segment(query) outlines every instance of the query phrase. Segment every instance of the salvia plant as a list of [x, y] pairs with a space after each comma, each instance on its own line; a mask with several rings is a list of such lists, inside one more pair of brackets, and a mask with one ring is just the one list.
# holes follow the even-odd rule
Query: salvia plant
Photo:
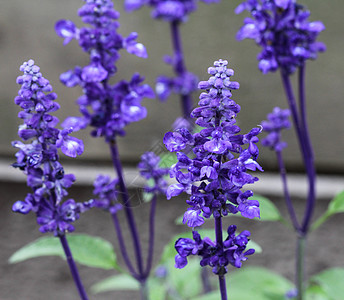
[[[56, 34], [64, 39], [64, 45], [75, 39], [89, 58], [89, 65], [76, 67], [60, 75], [61, 82], [68, 87], [81, 86], [82, 94], [76, 101], [81, 115], [67, 117], [58, 129], [59, 119], [52, 114], [60, 108], [49, 82], [32, 59], [22, 64], [17, 82], [21, 87], [14, 102], [22, 109], [17, 116], [24, 122], [19, 127], [18, 134], [22, 141], [15, 141], [11, 144], [18, 149], [13, 167], [24, 172], [31, 191], [24, 199], [13, 204], [12, 211], [24, 214], [35, 213], [40, 232], [53, 235], [39, 239], [17, 251], [9, 260], [15, 262], [42, 255], [58, 255], [66, 259], [81, 300], [90, 299], [78, 273], [77, 263], [91, 267], [114, 269], [120, 273], [95, 284], [90, 290], [95, 293], [123, 288], [139, 291], [141, 300], [192, 300], [231, 299], [235, 300], [296, 299], [316, 299], [337, 300], [344, 271], [338, 268], [314, 276], [308, 281], [303, 271], [307, 236], [332, 215], [344, 211], [344, 193], [339, 194], [331, 201], [328, 210], [312, 224], [313, 211], [316, 203], [315, 184], [316, 177], [313, 153], [307, 121], [305, 75], [306, 62], [317, 58], [317, 53], [325, 51], [325, 45], [316, 39], [325, 28], [321, 21], [309, 21], [310, 12], [295, 0], [247, 0], [237, 6], [235, 13], [250, 12], [237, 34], [237, 40], [253, 39], [262, 51], [257, 55], [258, 67], [264, 74], [279, 70], [289, 109], [274, 108], [261, 123], [246, 133], [242, 133], [236, 121], [241, 108], [232, 98], [232, 91], [239, 89], [239, 83], [231, 80], [234, 73], [226, 60], [219, 59], [208, 69], [209, 79], [199, 82], [196, 75], [187, 70], [180, 35], [180, 27], [197, 8], [198, 0], [124, 0], [126, 11], [134, 11], [148, 4], [152, 9], [152, 17], [169, 23], [174, 54], [164, 58], [174, 69], [175, 77], [158, 76], [154, 92], [141, 75], [135, 72], [129, 81], [117, 79], [117, 65], [122, 50], [141, 58], [147, 58], [146, 46], [137, 41], [138, 35], [135, 31], [124, 37], [119, 33], [119, 14], [114, 8], [111, 0], [85, 0], [78, 14], [85, 26], [78, 28], [72, 20], [59, 20], [55, 26]], [[286, 222], [272, 202], [263, 196], [255, 195], [249, 187], [259, 179], [252, 172], [264, 170], [257, 161], [259, 154], [258, 144], [261, 133], [266, 132], [260, 143], [275, 152], [282, 180], [285, 201], [293, 230], [297, 236], [295, 284], [267, 269], [247, 267], [239, 271], [231, 271], [242, 266], [249, 256], [262, 250], [251, 240], [251, 233], [247, 230], [237, 231], [233, 216], [240, 216], [248, 219]], [[123, 167], [118, 147], [118, 139], [126, 135], [126, 126], [147, 117], [147, 110], [142, 104], [143, 99], [157, 97], [165, 101], [172, 92], [179, 94], [182, 106], [181, 116], [161, 140], [170, 153], [159, 155], [150, 150], [143, 154], [137, 167], [139, 173], [147, 182], [143, 189], [143, 198], [150, 206], [148, 217], [148, 245], [144, 251], [133, 209], [133, 200], [124, 177]], [[84, 150], [83, 142], [70, 134], [88, 128], [94, 138], [103, 138], [110, 151], [116, 178], [101, 174], [95, 177], [93, 195], [85, 202], [67, 198], [68, 190], [76, 179], [73, 174], [66, 174], [59, 158], [58, 150], [70, 157], [80, 156]], [[156, 207], [159, 198], [169, 199], [173, 197], [186, 198], [187, 208], [179, 221], [193, 230], [173, 236], [166, 246], [155, 269], [153, 265]], [[297, 216], [288, 186], [287, 174], [282, 151], [287, 146], [282, 137], [282, 131], [294, 126], [308, 182], [308, 196], [301, 220]], [[73, 233], [74, 223], [81, 214], [91, 209], [100, 209], [108, 213], [112, 221], [125, 268], [118, 266], [112, 244], [99, 237]], [[201, 91], [198, 106], [194, 108], [191, 95], [197, 88]], [[124, 236], [123, 225], [118, 216], [123, 212], [130, 233]], [[296, 98], [291, 78], [298, 71]], [[202, 228], [208, 222], [214, 223], [210, 230]], [[128, 242], [132, 242], [132, 251], [128, 251]], [[219, 1], [203, 0], [207, 4]], [[210, 268], [214, 275], [208, 277]]]
[[75, 180], [75, 176], [71, 174], [65, 174], [63, 166], [59, 162], [58, 150], [60, 147], [64, 154], [73, 157], [82, 153], [84, 148], [82, 141], [70, 136], [71, 128], [61, 130], [55, 127], [59, 122], [58, 118], [50, 114], [59, 109], [59, 104], [55, 102], [57, 95], [52, 92], [52, 87], [47, 79], [43, 77], [39, 67], [31, 59], [19, 68], [24, 73], [16, 79], [21, 87], [14, 102], [22, 109], [18, 116], [23, 120], [23, 124], [19, 126], [18, 135], [25, 143], [16, 140], [11, 144], [20, 150], [16, 153], [17, 162], [12, 165], [27, 174], [27, 184], [33, 191], [26, 196], [24, 201], [15, 201], [12, 210], [26, 215], [31, 211], [37, 215], [37, 222], [40, 226], [39, 230], [44, 233], [51, 232], [60, 239], [67, 258], [70, 269], [82, 299], [87, 299], [86, 293], [82, 284], [65, 235], [68, 232], [74, 231], [73, 223], [79, 218], [79, 214], [90, 208], [92, 201], [85, 203], [77, 203], [72, 199], [64, 200], [68, 194], [67, 190]]
[[[111, 0], [92, 0], [86, 2], [78, 13], [84, 23], [90, 25], [79, 29], [70, 20], [62, 20], [57, 23], [55, 28], [58, 35], [65, 38], [65, 43], [75, 38], [82, 49], [90, 55], [90, 65], [83, 67], [77, 67], [61, 75], [61, 80], [68, 88], [79, 84], [83, 89], [83, 94], [77, 101], [82, 117], [71, 117], [66, 119], [63, 124], [64, 126], [82, 129], [90, 125], [93, 129], [90, 133], [95, 137], [103, 137], [109, 146], [114, 168], [117, 173], [117, 179], [111, 181], [109, 177], [100, 175], [94, 182], [95, 206], [109, 211], [112, 217], [122, 255], [131, 276], [141, 283], [142, 298], [146, 298], [146, 282], [152, 266], [154, 231], [154, 219], [157, 195], [164, 192], [167, 183], [162, 178], [167, 172], [159, 167], [159, 158], [150, 152], [143, 155], [142, 160], [138, 167], [140, 171], [145, 178], [154, 182], [152, 187], [147, 187], [146, 192], [152, 193], [149, 233], [149, 246], [147, 260], [145, 265], [138, 231], [127, 186], [124, 180], [123, 170], [119, 155], [117, 143], [118, 136], [125, 136], [125, 127], [130, 123], [139, 121], [146, 117], [147, 111], [140, 103], [144, 97], [154, 98], [153, 90], [146, 84], [142, 84], [143, 79], [138, 73], [134, 74], [129, 82], [122, 80], [112, 86], [109, 81], [115, 74], [117, 70], [115, 64], [119, 57], [119, 50], [125, 49], [130, 53], [143, 58], [147, 57], [145, 47], [140, 43], [136, 43], [137, 33], [133, 32], [126, 38], [122, 37], [117, 31], [119, 24], [116, 20], [119, 16], [118, 12], [114, 10]], [[123, 206], [134, 247], [136, 262], [135, 268], [128, 254], [126, 243], [127, 238], [123, 237], [121, 225], [116, 214]]]
[[[314, 210], [316, 198], [316, 187], [315, 183], [316, 177], [313, 149], [310, 138], [307, 120], [305, 76], [306, 62], [317, 58], [318, 53], [326, 50], [324, 43], [317, 41], [318, 34], [326, 28], [321, 21], [309, 21], [310, 12], [294, 0], [276, 0], [272, 1], [249, 0], [240, 4], [236, 9], [235, 13], [241, 13], [245, 10], [249, 12], [251, 17], [244, 20], [244, 24], [237, 33], [237, 40], [253, 39], [262, 50], [257, 57], [259, 68], [263, 74], [276, 71], [280, 72], [283, 85], [289, 108], [284, 110], [276, 107], [273, 110], [261, 124], [264, 130], [268, 134], [262, 141], [262, 145], [271, 148], [276, 154], [283, 186], [285, 201], [292, 225], [297, 236], [296, 263], [296, 290], [288, 296], [303, 300], [305, 291], [304, 284], [304, 269], [305, 247], [307, 237], [311, 228], [311, 220]], [[293, 203], [290, 196], [282, 151], [287, 145], [281, 138], [281, 131], [292, 127], [288, 119], [291, 115], [303, 161], [308, 183], [308, 196], [302, 220], [297, 219]], [[298, 72], [298, 78], [296, 83], [298, 99], [295, 95], [291, 77], [296, 72]]]

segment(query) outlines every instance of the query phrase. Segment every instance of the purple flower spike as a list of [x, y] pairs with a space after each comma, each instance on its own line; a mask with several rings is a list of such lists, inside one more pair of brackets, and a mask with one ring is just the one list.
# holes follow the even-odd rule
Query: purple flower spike
[[237, 40], [249, 39], [253, 39], [262, 49], [258, 56], [259, 64], [259, 69], [264, 73], [272, 72], [280, 68], [288, 74], [292, 73], [299, 67], [303, 65], [306, 60], [311, 59], [317, 59], [317, 52], [322, 52], [326, 50], [326, 46], [322, 43], [316, 41], [318, 34], [326, 28], [321, 21], [311, 22], [307, 20], [310, 13], [295, 1], [289, 0], [271, 0], [267, 1], [259, 0], [247, 0], [238, 6], [235, 11], [237, 14], [246, 10], [251, 13], [251, 18], [246, 18], [243, 25], [237, 34]]
[[[117, 71], [116, 63], [120, 56], [119, 51], [123, 49], [130, 53], [143, 58], [147, 57], [146, 49], [143, 44], [136, 41], [138, 36], [134, 31], [128, 37], [124, 37], [118, 33], [119, 23], [118, 24], [119, 13], [115, 11], [111, 0], [87, 0], [78, 13], [82, 21], [88, 25], [77, 29], [71, 21], [60, 20], [56, 25], [56, 31], [58, 35], [67, 39], [75, 38], [82, 49], [90, 55], [90, 64], [83, 67], [77, 67], [64, 73], [60, 77], [61, 81], [68, 87], [80, 86], [85, 94], [77, 100], [82, 117], [71, 117], [62, 124], [67, 128], [72, 126], [74, 131], [82, 129], [89, 125], [93, 127], [91, 135], [95, 137], [104, 137], [107, 143], [113, 142], [117, 136], [125, 136], [125, 127], [132, 122], [136, 122], [146, 117], [147, 111], [141, 104], [143, 98], [154, 98], [154, 93], [148, 85], [142, 84], [143, 78], [136, 73], [129, 82], [123, 80], [113, 85], [109, 83], [112, 77]], [[69, 153], [77, 153], [78, 145], [74, 139], [70, 139], [65, 149]], [[22, 105], [32, 105], [26, 101], [22, 101]]]
[[[260, 218], [259, 202], [255, 200], [247, 200], [254, 195], [251, 190], [241, 191], [245, 185], [253, 183], [259, 179], [251, 175], [252, 171], [264, 171], [257, 161], [259, 150], [256, 144], [259, 140], [258, 136], [262, 130], [260, 127], [253, 128], [246, 134], [240, 134], [241, 129], [236, 124], [236, 117], [240, 110], [240, 106], [231, 99], [232, 90], [239, 89], [239, 83], [231, 80], [234, 71], [228, 68], [228, 61], [219, 59], [208, 70], [210, 78], [199, 83], [199, 88], [205, 90], [200, 96], [199, 106], [192, 111], [191, 116], [201, 128], [199, 132], [192, 134], [185, 128], [179, 127], [176, 131], [166, 133], [164, 139], [165, 146], [171, 152], [177, 152], [178, 162], [171, 167], [170, 174], [178, 182], [169, 186], [166, 194], [168, 199], [184, 192], [189, 195], [187, 203], [190, 206], [184, 214], [183, 223], [193, 228], [203, 225], [206, 218], [214, 217], [216, 226], [216, 233], [222, 230], [219, 221], [223, 215], [240, 213], [243, 217], [250, 218]], [[227, 265], [231, 265], [240, 269], [243, 261], [247, 260], [247, 256], [254, 253], [253, 248], [245, 251], [250, 233], [247, 230], [236, 236], [235, 232], [236, 228], [233, 224], [228, 230], [228, 236], [225, 241], [212, 242], [208, 237], [202, 239], [198, 233], [194, 230], [193, 239], [179, 239], [175, 245], [177, 253], [175, 260], [177, 269], [187, 266], [187, 256], [192, 255], [197, 255], [201, 257], [201, 266], [209, 265], [215, 274], [223, 274], [227, 272]]]
[[27, 185], [32, 188], [32, 193], [28, 194], [24, 201], [18, 201], [13, 205], [12, 210], [19, 213], [26, 214], [32, 211], [36, 213], [41, 232], [53, 232], [56, 236], [74, 230], [72, 223], [79, 218], [79, 213], [88, 209], [92, 205], [76, 204], [71, 198], [63, 203], [63, 198], [68, 194], [67, 190], [75, 180], [75, 176], [71, 174], [65, 174], [62, 166], [59, 162], [58, 148], [61, 148], [62, 152], [69, 156], [81, 155], [83, 151], [83, 142], [68, 135], [73, 131], [71, 128], [62, 130], [55, 128], [59, 119], [49, 114], [60, 108], [54, 101], [57, 97], [47, 79], [42, 76], [39, 67], [35, 65], [33, 60], [27, 61], [19, 68], [24, 74], [17, 78], [17, 82], [22, 85], [14, 102], [24, 110], [18, 114], [25, 124], [19, 126], [18, 134], [26, 143], [15, 141], [11, 144], [19, 150], [16, 154], [17, 161], [12, 165], [27, 174]]

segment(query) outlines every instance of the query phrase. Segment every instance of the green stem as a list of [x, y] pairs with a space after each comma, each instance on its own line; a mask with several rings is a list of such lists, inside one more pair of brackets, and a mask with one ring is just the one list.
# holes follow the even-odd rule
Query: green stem
[[148, 300], [148, 290], [146, 280], [145, 281], [141, 281], [140, 284], [140, 299], [143, 300]]
[[297, 300], [303, 300], [304, 298], [304, 288], [305, 258], [306, 239], [306, 235], [299, 235], [297, 240], [296, 259], [296, 284], [298, 293], [297, 296]]

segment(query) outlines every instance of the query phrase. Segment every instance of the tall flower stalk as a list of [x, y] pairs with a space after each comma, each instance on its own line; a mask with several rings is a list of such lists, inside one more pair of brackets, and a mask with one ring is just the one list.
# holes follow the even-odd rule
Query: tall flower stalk
[[[299, 300], [303, 299], [304, 266], [305, 246], [316, 201], [315, 186], [316, 173], [314, 163], [313, 150], [310, 139], [306, 116], [305, 73], [305, 64], [308, 59], [316, 59], [318, 52], [325, 51], [326, 47], [323, 43], [316, 41], [318, 34], [326, 28], [321, 21], [308, 22], [310, 13], [294, 0], [269, 0], [265, 1], [255, 0], [248, 0], [239, 5], [236, 10], [237, 14], [247, 9], [251, 14], [252, 18], [246, 18], [243, 26], [239, 31], [236, 37], [240, 40], [247, 38], [253, 39], [263, 49], [257, 57], [259, 61], [258, 67], [264, 74], [280, 69], [283, 86], [289, 106], [306, 173], [308, 181], [308, 192], [307, 201], [302, 221], [298, 221], [288, 192], [286, 175], [280, 147], [271, 140], [272, 132], [279, 137], [280, 129], [277, 120], [286, 115], [276, 108], [273, 114], [269, 116], [269, 121], [262, 124], [268, 132], [270, 141], [266, 143], [276, 152], [282, 177], [288, 211], [298, 240], [296, 254], [296, 282]], [[294, 92], [291, 80], [291, 76], [295, 71], [299, 72], [297, 84], [298, 88], [298, 105]]]
[[[132, 32], [127, 38], [122, 37], [117, 31], [119, 23], [115, 20], [119, 18], [119, 13], [115, 11], [111, 0], [86, 0], [84, 5], [78, 12], [84, 23], [89, 24], [88, 27], [77, 28], [71, 20], [61, 20], [56, 25], [56, 33], [64, 38], [66, 43], [73, 39], [77, 40], [82, 49], [90, 55], [90, 65], [83, 67], [77, 67], [61, 75], [61, 80], [66, 86], [71, 87], [78, 85], [82, 87], [84, 93], [77, 101], [82, 117], [70, 117], [65, 120], [63, 126], [72, 127], [76, 130], [85, 128], [89, 126], [93, 128], [91, 134], [95, 137], [103, 137], [109, 146], [114, 169], [118, 175], [114, 181], [105, 176], [99, 176], [94, 183], [95, 205], [110, 212], [118, 238], [120, 249], [126, 265], [130, 273], [141, 285], [141, 293], [142, 299], [147, 299], [146, 282], [152, 266], [154, 231], [154, 220], [157, 194], [164, 192], [161, 187], [151, 191], [154, 195], [151, 204], [151, 209], [149, 225], [149, 244], [146, 264], [145, 266], [139, 234], [133, 211], [128, 189], [126, 185], [117, 142], [119, 136], [125, 136], [125, 127], [130, 123], [139, 121], [147, 116], [147, 111], [140, 103], [144, 97], [154, 98], [154, 92], [148, 85], [142, 84], [143, 78], [138, 74], [134, 74], [129, 82], [124, 80], [112, 85], [110, 81], [117, 71], [115, 63], [120, 56], [119, 51], [124, 48], [130, 53], [143, 58], [148, 57], [145, 48], [141, 43], [136, 42], [137, 34]], [[128, 224], [136, 261], [135, 266], [127, 252], [126, 242], [128, 238], [122, 235], [122, 225], [118, 220], [117, 214], [120, 209], [123, 209]], [[140, 166], [146, 164], [155, 175], [152, 175], [158, 187], [162, 184], [161, 178], [156, 177], [158, 167], [155, 163], [158, 158], [145, 155]], [[121, 199], [120, 204], [117, 199]]]
[[[191, 117], [196, 119], [195, 123], [203, 128], [199, 133], [191, 134], [187, 128], [181, 128], [173, 132], [165, 133], [164, 144], [169, 151], [177, 153], [178, 162], [170, 168], [170, 176], [176, 179], [177, 183], [170, 185], [166, 194], [168, 199], [184, 192], [190, 196], [186, 202], [190, 206], [184, 214], [183, 222], [193, 229], [193, 239], [187, 238], [179, 238], [174, 245], [177, 252], [175, 259], [177, 269], [186, 267], [188, 255], [197, 255], [201, 257], [200, 265], [204, 267], [208, 265], [212, 267], [213, 273], [217, 275], [222, 299], [227, 299], [227, 293], [225, 275], [229, 264], [239, 269], [249, 254], [254, 254], [254, 249], [245, 250], [249, 240], [250, 232], [246, 231], [236, 235], [236, 225], [230, 225], [227, 230], [227, 235], [224, 240], [222, 220], [223, 216], [240, 213], [244, 217], [249, 218], [260, 217], [259, 202], [251, 198], [253, 194], [252, 190], [241, 191], [245, 185], [253, 183], [259, 179], [251, 175], [249, 171], [263, 170], [256, 160], [259, 153], [256, 144], [259, 140], [257, 136], [260, 132], [261, 128], [253, 128], [248, 134], [240, 134], [240, 129], [236, 124], [236, 117], [240, 110], [240, 106], [231, 99], [231, 91], [240, 88], [238, 83], [229, 79], [235, 72], [231, 69], [227, 68], [228, 62], [224, 60], [215, 61], [214, 66], [209, 68], [208, 72], [211, 76], [208, 81], [200, 81], [198, 88], [206, 91], [200, 94], [199, 106], [192, 111]], [[207, 237], [202, 239], [196, 228], [204, 224], [205, 218], [209, 218], [214, 217], [215, 241]]]
[[31, 211], [36, 214], [37, 222], [40, 226], [39, 230], [43, 233], [50, 232], [59, 238], [63, 249], [73, 278], [81, 299], [87, 300], [88, 298], [80, 277], [66, 238], [66, 233], [74, 231], [72, 223], [78, 219], [81, 213], [93, 206], [93, 201], [82, 203], [76, 203], [73, 199], [63, 200], [68, 194], [67, 190], [75, 180], [75, 176], [71, 174], [65, 174], [63, 166], [59, 162], [58, 148], [66, 155], [72, 157], [82, 154], [84, 147], [82, 141], [68, 135], [73, 132], [72, 127], [61, 130], [55, 127], [59, 122], [58, 118], [50, 114], [59, 109], [59, 105], [56, 101], [57, 95], [52, 92], [52, 87], [47, 79], [43, 77], [39, 67], [35, 65], [33, 60], [28, 60], [19, 69], [24, 73], [17, 78], [17, 83], [21, 85], [18, 95], [15, 99], [15, 103], [23, 110], [18, 113], [19, 118], [23, 120], [23, 124], [19, 126], [18, 135], [25, 143], [16, 140], [11, 144], [19, 150], [16, 154], [17, 161], [12, 166], [22, 170], [27, 177], [27, 184], [33, 191], [26, 196], [25, 201], [16, 201], [11, 209], [17, 213], [27, 214]]
[[[157, 77], [156, 92], [159, 98], [164, 102], [170, 95], [173, 92], [180, 95], [180, 100], [183, 118], [189, 120], [191, 112], [193, 108], [192, 94], [197, 88], [198, 78], [192, 73], [187, 70], [184, 55], [182, 44], [182, 40], [180, 32], [180, 25], [188, 20], [188, 15], [197, 9], [198, 0], [188, 0], [184, 1], [180, 0], [125, 0], [125, 8], [128, 12], [141, 8], [144, 4], [152, 7], [151, 18], [159, 19], [169, 23], [173, 50], [173, 55], [164, 57], [164, 62], [172, 66], [177, 77], [171, 78], [164, 76]], [[218, 0], [201, 0], [208, 4], [218, 2]]]

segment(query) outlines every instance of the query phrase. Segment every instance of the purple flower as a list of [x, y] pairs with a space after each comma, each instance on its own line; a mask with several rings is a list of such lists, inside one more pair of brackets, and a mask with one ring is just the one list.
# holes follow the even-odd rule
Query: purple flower
[[68, 156], [74, 157], [83, 153], [83, 141], [69, 135], [73, 130], [69, 128], [62, 130], [55, 128], [59, 120], [50, 114], [58, 109], [59, 105], [54, 101], [57, 97], [47, 79], [42, 76], [39, 67], [35, 65], [33, 60], [29, 60], [20, 67], [23, 74], [17, 78], [17, 82], [22, 85], [14, 102], [24, 110], [19, 113], [19, 117], [23, 120], [23, 124], [19, 126], [18, 134], [26, 144], [19, 141], [12, 142], [13, 147], [19, 149], [16, 154], [17, 162], [12, 165], [27, 174], [27, 184], [32, 190], [23, 201], [16, 201], [11, 209], [15, 212], [26, 214], [32, 211], [36, 213], [41, 232], [52, 232], [56, 235], [75, 230], [72, 224], [78, 218], [83, 204], [76, 204], [71, 198], [63, 203], [63, 198], [68, 194], [67, 190], [75, 180], [75, 176], [71, 174], [65, 174], [62, 166], [59, 162], [58, 148], [61, 148], [62, 152]]
[[186, 128], [182, 128], [174, 132], [167, 132], [164, 137], [163, 141], [166, 147], [170, 152], [174, 152], [179, 151], [185, 149], [188, 144], [192, 144], [193, 140], [192, 136]]
[[55, 28], [56, 33], [61, 37], [65, 38], [64, 43], [64, 45], [68, 44], [72, 39], [77, 38], [77, 29], [75, 25], [72, 21], [68, 20], [61, 20], [56, 23]]
[[[184, 192], [190, 194], [190, 199], [186, 202], [191, 206], [184, 215], [184, 223], [191, 227], [199, 226], [204, 223], [204, 218], [209, 218], [212, 214], [216, 217], [224, 214], [240, 212], [244, 216], [250, 218], [259, 217], [259, 203], [248, 201], [245, 193], [240, 190], [247, 184], [251, 184], [259, 179], [250, 174], [249, 171], [263, 170], [256, 160], [260, 151], [256, 144], [259, 140], [257, 135], [261, 132], [261, 128], [253, 128], [248, 134], [240, 135], [240, 129], [235, 123], [235, 118], [240, 108], [231, 98], [231, 90], [240, 88], [236, 81], [231, 81], [230, 77], [234, 74], [233, 70], [227, 68], [228, 61], [219, 60], [214, 63], [214, 67], [209, 67], [208, 72], [211, 76], [208, 81], [201, 81], [199, 86], [207, 91], [200, 95], [199, 107], [194, 109], [191, 116], [197, 118], [196, 123], [203, 128], [200, 132], [192, 135], [187, 129], [180, 128], [173, 132], [166, 133], [164, 139], [165, 146], [171, 152], [177, 152], [178, 162], [170, 169], [170, 176], [176, 178], [177, 182], [169, 187], [166, 194], [168, 199]], [[190, 152], [190, 146], [195, 157], [191, 158], [181, 151]]]
[[188, 208], [188, 210], [184, 213], [183, 222], [185, 224], [192, 228], [197, 227], [198, 227], [204, 224], [204, 218], [200, 216], [200, 215], [202, 211], [199, 209]]
[[88, 66], [84, 67], [81, 76], [82, 80], [86, 82], [86, 83], [99, 82], [100, 82], [107, 78], [108, 73], [102, 66], [98, 61], [98, 63], [94, 62]]
[[210, 238], [206, 237], [203, 240], [197, 231], [193, 231], [193, 239], [187, 238], [181, 238], [176, 241], [175, 246], [177, 253], [175, 257], [175, 268], [184, 268], [187, 264], [187, 257], [191, 255], [196, 255], [201, 257], [200, 265], [203, 267], [207, 265], [211, 266], [213, 269], [213, 273], [217, 274], [221, 271], [227, 272], [227, 265], [231, 264], [233, 266], [237, 268], [241, 268], [242, 262], [247, 260], [247, 255], [252, 255], [256, 250], [252, 249], [245, 250], [249, 240], [250, 232], [248, 231], [244, 231], [239, 234], [235, 235], [236, 227], [235, 225], [230, 225], [227, 230], [228, 235], [223, 243], [223, 247], [212, 241]]
[[94, 200], [94, 206], [103, 209], [107, 210], [117, 208], [118, 211], [118, 206], [116, 206], [117, 202], [117, 193], [116, 186], [118, 185], [118, 181], [117, 179], [113, 180], [111, 180], [109, 176], [99, 175], [98, 175], [95, 180], [93, 184], [94, 186], [93, 194], [96, 196]]
[[[77, 40], [81, 48], [90, 55], [90, 63], [83, 67], [77, 67], [62, 74], [60, 79], [67, 87], [81, 86], [85, 94], [77, 100], [82, 117], [74, 117], [63, 123], [67, 127], [71, 127], [75, 130], [84, 129], [88, 124], [94, 128], [90, 133], [95, 137], [104, 137], [107, 142], [112, 142], [119, 136], [125, 135], [125, 127], [132, 122], [136, 122], [146, 117], [147, 113], [146, 109], [141, 105], [142, 99], [146, 97], [151, 98], [155, 96], [152, 90], [147, 84], [142, 84], [143, 78], [136, 73], [129, 82], [123, 80], [113, 85], [108, 82], [117, 71], [116, 62], [120, 56], [119, 51], [124, 48], [130, 53], [140, 57], [147, 58], [147, 53], [145, 47], [136, 41], [138, 35], [134, 32], [127, 37], [121, 36], [118, 32], [119, 22], [118, 24], [119, 13], [115, 11], [111, 0], [87, 0], [78, 13], [84, 23], [89, 25], [79, 29], [70, 21], [59, 21], [56, 25], [56, 31], [59, 36], [66, 38], [65, 43], [73, 38]], [[70, 139], [68, 146], [75, 145]]]
[[[206, 81], [202, 81], [198, 84], [199, 88], [205, 90], [200, 96], [199, 106], [192, 111], [191, 117], [196, 118], [196, 124], [202, 128], [199, 132], [192, 134], [185, 128], [179, 127], [173, 132], [166, 133], [164, 139], [165, 146], [171, 152], [177, 152], [178, 162], [171, 167], [170, 174], [178, 182], [169, 186], [166, 194], [168, 199], [185, 192], [190, 196], [186, 202], [190, 206], [184, 214], [183, 223], [193, 228], [203, 225], [205, 218], [213, 217], [217, 220], [226, 215], [240, 213], [244, 218], [260, 218], [259, 201], [248, 199], [254, 195], [251, 190], [241, 191], [245, 185], [254, 183], [259, 178], [252, 176], [251, 171], [264, 171], [257, 161], [259, 153], [258, 144], [258, 134], [263, 130], [259, 127], [251, 129], [247, 134], [240, 134], [240, 128], [235, 124], [237, 114], [240, 110], [240, 106], [231, 99], [232, 95], [231, 91], [239, 88], [239, 83], [230, 80], [234, 73], [232, 69], [227, 68], [228, 62], [224, 60], [218, 60], [207, 70], [211, 77]], [[238, 235], [235, 235], [236, 226], [232, 225], [228, 229], [228, 236], [225, 241], [212, 242], [208, 237], [202, 239], [197, 232], [193, 230], [193, 239], [180, 238], [175, 245], [176, 250], [175, 265], [178, 269], [187, 266], [187, 256], [192, 255], [197, 255], [201, 257], [200, 266], [212, 266], [214, 274], [223, 274], [227, 272], [227, 266], [230, 264], [240, 269], [243, 261], [247, 260], [247, 256], [254, 253], [253, 248], [245, 251], [250, 234], [247, 230]]]
[[73, 132], [72, 128], [68, 128], [70, 129], [65, 129], [60, 132], [60, 134], [59, 138], [56, 143], [57, 147], [60, 147], [63, 153], [68, 156], [73, 157], [75, 157], [82, 154], [84, 150], [84, 146], [82, 140], [80, 140], [74, 137], [69, 136], [70, 133]]
[[258, 56], [259, 64], [259, 69], [264, 73], [275, 71], [279, 68], [290, 74], [294, 72], [296, 68], [302, 65], [308, 59], [316, 59], [318, 52], [322, 52], [326, 50], [326, 46], [322, 43], [316, 41], [318, 34], [326, 28], [321, 21], [309, 22], [308, 19], [310, 13], [295, 1], [289, 0], [247, 0], [239, 5], [235, 11], [237, 14], [246, 10], [251, 13], [252, 18], [246, 18], [243, 25], [237, 34], [237, 39], [242, 40], [247, 38], [252, 39], [263, 49]]
[[124, 48], [126, 49], [128, 53], [135, 55], [138, 57], [145, 58], [149, 57], [148, 56], [145, 46], [143, 44], [135, 42], [138, 36], [139, 35], [135, 32], [132, 32], [128, 37], [124, 39], [123, 44]]
[[[179, 21], [185, 21], [190, 13], [196, 10], [199, 0], [150, 0], [125, 0], [124, 6], [127, 11], [131, 11], [136, 10], [142, 7], [143, 5], [147, 5], [152, 7], [152, 17], [155, 18], [170, 22]], [[201, 0], [208, 4], [218, 2], [217, 0]]]

